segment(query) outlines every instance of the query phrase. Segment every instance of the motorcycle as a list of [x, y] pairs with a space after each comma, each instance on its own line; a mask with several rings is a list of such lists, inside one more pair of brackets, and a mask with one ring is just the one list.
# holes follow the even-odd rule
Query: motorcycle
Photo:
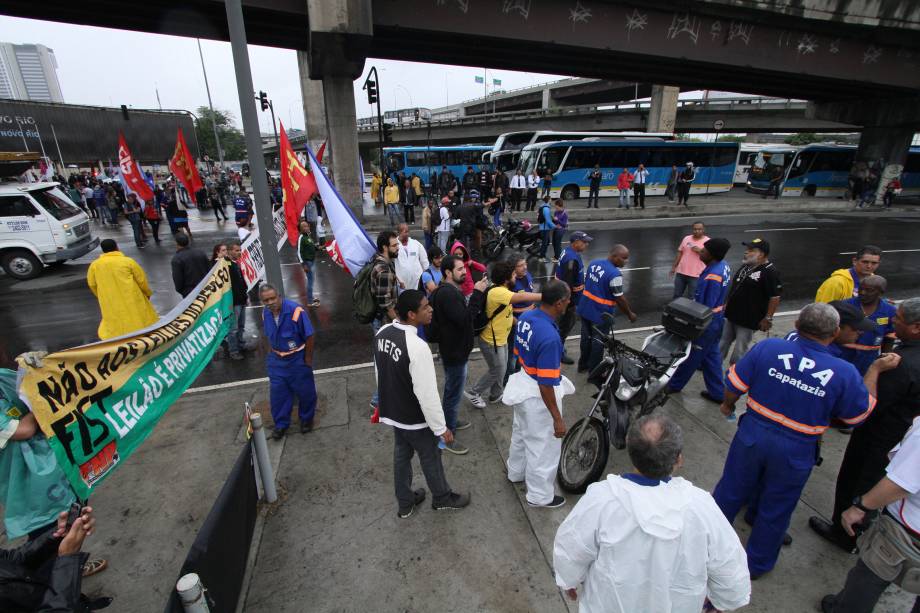
[[689, 357], [693, 342], [709, 324], [712, 314], [710, 309], [685, 298], [678, 298], [667, 305], [663, 317], [663, 328], [657, 328], [644, 341], [641, 350], [637, 350], [614, 338], [612, 314], [604, 314], [610, 326], [610, 333], [595, 336], [594, 342], [604, 342], [605, 349], [602, 361], [588, 376], [588, 382], [599, 387], [590, 410], [569, 429], [562, 442], [558, 478], [561, 488], [570, 493], [583, 493], [589, 484], [600, 478], [606, 466], [611, 443], [618, 450], [626, 447], [626, 435], [631, 422], [665, 404], [668, 398], [667, 385], [677, 368]]
[[500, 227], [496, 229], [495, 237], [484, 243], [483, 252], [485, 259], [491, 261], [499, 258], [506, 247], [514, 248], [516, 242], [518, 250], [526, 250], [531, 257], [538, 252], [541, 242], [541, 235], [539, 229], [524, 221], [510, 218]]

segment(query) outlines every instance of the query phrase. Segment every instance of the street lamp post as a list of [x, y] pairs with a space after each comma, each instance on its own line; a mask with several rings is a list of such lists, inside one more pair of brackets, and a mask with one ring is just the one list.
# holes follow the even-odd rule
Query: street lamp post
[[[217, 149], [220, 166], [220, 170], [224, 171], [224, 165], [223, 152], [220, 144], [217, 127], [216, 126], [216, 116], [214, 110], [210, 93], [208, 80], [204, 62], [202, 48], [200, 43], [200, 39], [197, 39], [199, 53], [209, 105], [211, 116], [211, 120], [215, 141], [215, 145]], [[159, 102], [159, 95], [157, 90], [158, 104]], [[201, 157], [199, 151], [199, 158]]]

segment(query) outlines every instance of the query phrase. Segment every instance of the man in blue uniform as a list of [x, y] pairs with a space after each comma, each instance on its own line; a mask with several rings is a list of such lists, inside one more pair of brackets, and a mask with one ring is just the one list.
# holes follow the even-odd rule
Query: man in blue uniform
[[603, 356], [603, 342], [594, 339], [594, 328], [601, 334], [606, 335], [612, 325], [603, 317], [607, 313], [615, 314], [617, 307], [626, 314], [631, 323], [637, 320], [637, 315], [632, 311], [624, 294], [623, 280], [620, 268], [624, 266], [629, 258], [629, 251], [623, 244], [616, 244], [611, 249], [607, 258], [593, 260], [585, 272], [584, 288], [576, 310], [581, 319], [580, 355], [578, 362], [578, 372], [591, 371], [599, 364]]
[[301, 433], [312, 431], [317, 398], [313, 373], [314, 332], [306, 311], [293, 301], [281, 298], [273, 286], [264, 283], [260, 290], [260, 298], [265, 307], [263, 311], [263, 327], [265, 336], [270, 346], [267, 358], [267, 367], [270, 384], [270, 402], [274, 428], [271, 438], [282, 439], [290, 425], [290, 417], [295, 397], [297, 398]]
[[235, 220], [240, 227], [248, 227], [251, 222], [253, 215], [253, 203], [251, 199], [247, 194], [245, 188], [241, 186], [238, 194], [234, 199]]
[[723, 261], [730, 247], [729, 241], [721, 238], [711, 238], [705, 242], [698, 256], [706, 266], [700, 275], [693, 300], [710, 308], [713, 314], [710, 324], [694, 342], [690, 354], [675, 372], [669, 383], [668, 392], [673, 393], [681, 391], [696, 370], [702, 366], [706, 389], [701, 392], [701, 396], [711, 401], [721, 403], [723, 399], [722, 368], [719, 346], [724, 324], [724, 309], [731, 277], [731, 270], [727, 263]]
[[555, 272], [555, 278], [564, 282], [569, 286], [571, 294], [570, 303], [558, 323], [563, 346], [562, 364], [570, 364], [574, 363], [565, 350], [565, 341], [574, 326], [576, 319], [576, 310], [582, 293], [584, 289], [585, 280], [584, 265], [580, 255], [594, 238], [582, 231], [576, 231], [571, 234], [569, 246], [564, 249]]
[[819, 436], [828, 429], [831, 418], [838, 418], [851, 425], [862, 423], [874, 409], [876, 385], [879, 373], [897, 366], [900, 357], [890, 354], [880, 357], [861, 378], [853, 365], [829, 354], [827, 348], [838, 332], [840, 318], [836, 310], [828, 304], [816, 303], [803, 308], [796, 322], [799, 337], [797, 341], [774, 338], [763, 340], [728, 371], [725, 380], [726, 390], [720, 411], [727, 416], [734, 412], [734, 406], [741, 395], [748, 393], [747, 407], [729, 450], [722, 476], [712, 496], [731, 523], [742, 506], [752, 500], [758, 500], [756, 511], [748, 514], [754, 524], [746, 547], [751, 578], [756, 579], [774, 568], [790, 519], [817, 457]]
[[858, 290], [858, 296], [843, 301], [860, 310], [873, 325], [870, 331], [861, 332], [855, 342], [844, 345], [842, 357], [853, 364], [861, 374], [865, 374], [868, 368], [880, 354], [890, 352], [894, 346], [895, 334], [893, 321], [898, 308], [882, 298], [887, 288], [887, 281], [879, 275], [872, 275], [861, 280]]

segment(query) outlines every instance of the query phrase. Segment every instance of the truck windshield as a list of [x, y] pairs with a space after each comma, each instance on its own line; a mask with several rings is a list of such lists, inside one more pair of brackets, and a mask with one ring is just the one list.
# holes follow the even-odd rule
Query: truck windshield
[[58, 220], [65, 220], [80, 214], [81, 210], [77, 207], [57, 188], [47, 188], [39, 190], [31, 191], [30, 194], [46, 211]]

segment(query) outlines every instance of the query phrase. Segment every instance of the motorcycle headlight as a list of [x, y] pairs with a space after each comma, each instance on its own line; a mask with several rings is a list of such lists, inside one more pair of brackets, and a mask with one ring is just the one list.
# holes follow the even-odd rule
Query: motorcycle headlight
[[631, 385], [624, 379], [621, 380], [615, 394], [618, 399], [623, 401], [627, 401], [634, 396], [638, 388]]

